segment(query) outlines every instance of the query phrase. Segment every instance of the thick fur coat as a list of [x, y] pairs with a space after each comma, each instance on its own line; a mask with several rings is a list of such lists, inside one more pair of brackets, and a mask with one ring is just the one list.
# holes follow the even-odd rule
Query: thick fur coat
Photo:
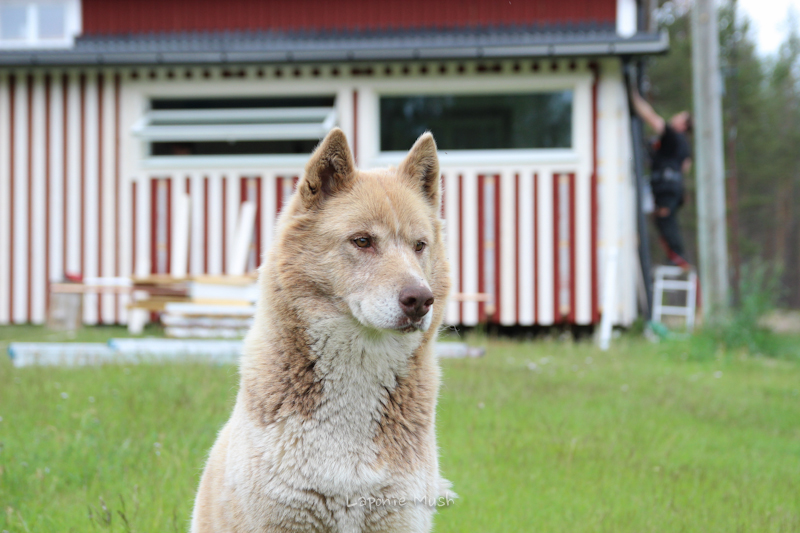
[[364, 171], [356, 169], [343, 132], [334, 128], [315, 150], [293, 197], [279, 218], [275, 241], [260, 271], [260, 295], [254, 324], [246, 339], [240, 370], [240, 386], [232, 416], [218, 436], [201, 479], [192, 519], [192, 532], [430, 532], [436, 506], [450, 502], [449, 483], [440, 477], [435, 434], [435, 409], [440, 377], [432, 346], [444, 312], [450, 282], [439, 213], [440, 193], [439, 165], [433, 136], [421, 135], [399, 168]]

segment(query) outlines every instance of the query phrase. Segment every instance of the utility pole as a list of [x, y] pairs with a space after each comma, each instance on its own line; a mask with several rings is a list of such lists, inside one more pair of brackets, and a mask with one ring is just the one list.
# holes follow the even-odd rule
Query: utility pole
[[721, 78], [719, 66], [719, 50], [716, 6], [714, 0], [694, 0], [691, 17], [693, 42], [692, 51], [696, 177], [697, 181], [698, 239], [700, 276], [703, 299], [703, 317], [708, 319], [725, 315], [729, 306], [728, 291], [729, 287], [726, 224], [726, 203], [723, 156], [723, 140], [721, 95]]

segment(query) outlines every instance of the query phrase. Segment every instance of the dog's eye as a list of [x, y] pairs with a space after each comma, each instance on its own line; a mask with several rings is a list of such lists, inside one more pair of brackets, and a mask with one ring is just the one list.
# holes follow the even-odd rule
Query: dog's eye
[[416, 252], [420, 252], [425, 248], [426, 244], [425, 242], [421, 241], [417, 241], [415, 245], [415, 250]]
[[353, 240], [353, 241], [356, 246], [360, 248], [367, 248], [371, 247], [372, 243], [370, 238], [368, 237], [359, 237]]

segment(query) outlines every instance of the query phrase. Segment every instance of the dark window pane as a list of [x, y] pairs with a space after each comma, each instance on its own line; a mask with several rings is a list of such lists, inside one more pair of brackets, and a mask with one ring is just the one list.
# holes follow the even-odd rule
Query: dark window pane
[[61, 4], [39, 4], [38, 23], [38, 38], [43, 39], [60, 39], [65, 37], [65, 21], [66, 13], [65, 6]]
[[27, 38], [27, 6], [4, 6], [0, 5], [0, 38], [8, 40], [23, 40]]
[[381, 133], [381, 151], [407, 150], [423, 132], [430, 130], [436, 139], [438, 147], [443, 150], [571, 148], [572, 90], [546, 93], [475, 95], [432, 95], [389, 97], [380, 97]]
[[283, 140], [279, 141], [254, 141], [220, 142], [215, 141], [207, 142], [151, 142], [151, 156], [189, 156], [246, 155], [302, 154], [310, 154], [319, 142], [315, 140]]
[[209, 109], [269, 108], [316, 107], [333, 107], [335, 98], [324, 96], [320, 97], [284, 97], [254, 98], [250, 97], [242, 98], [204, 98], [182, 99], [152, 99], [151, 104], [151, 109], [156, 110]]

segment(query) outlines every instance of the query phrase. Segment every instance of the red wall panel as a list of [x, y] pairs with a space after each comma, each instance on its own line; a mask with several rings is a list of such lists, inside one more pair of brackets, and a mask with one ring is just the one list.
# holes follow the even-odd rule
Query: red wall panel
[[426, 0], [295, 0], [291, 1], [237, 0], [224, 2], [215, 0], [83, 0], [83, 34], [114, 34], [235, 30], [305, 30], [455, 27], [495, 25], [517, 25], [539, 23], [614, 22], [616, 14], [616, 0], [474, 0], [470, 2], [455, 0], [440, 0], [433, 2]]

